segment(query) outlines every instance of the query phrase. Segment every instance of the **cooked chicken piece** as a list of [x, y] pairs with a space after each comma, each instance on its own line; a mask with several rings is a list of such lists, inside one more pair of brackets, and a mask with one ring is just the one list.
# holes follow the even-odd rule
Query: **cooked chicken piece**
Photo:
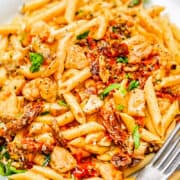
[[97, 95], [91, 95], [87, 102], [83, 108], [83, 111], [88, 114], [91, 114], [97, 112], [102, 105], [103, 105], [103, 101], [101, 101]]
[[135, 36], [126, 40], [125, 41], [125, 42], [128, 46], [130, 51], [129, 52], [128, 59], [130, 64], [131, 63], [136, 63], [141, 62], [142, 59], [145, 59], [149, 57], [153, 51], [153, 46], [152, 48], [151, 42], [147, 42], [147, 40], [142, 36]]
[[39, 122], [34, 122], [30, 125], [29, 130], [29, 135], [35, 135], [44, 133], [49, 132], [51, 132], [51, 127], [50, 129], [49, 125]]
[[49, 102], [54, 102], [56, 100], [57, 90], [57, 84], [49, 78], [38, 78], [36, 79], [29, 81], [31, 82], [26, 83], [22, 91], [22, 93], [27, 100], [32, 101], [36, 100], [41, 97], [45, 100]]
[[16, 116], [18, 113], [18, 103], [16, 95], [14, 92], [10, 92], [6, 91], [8, 92], [1, 92], [0, 96], [3, 96], [1, 97], [0, 98], [0, 117]]
[[99, 168], [100, 173], [104, 180], [121, 180], [123, 179], [122, 174], [122, 172], [117, 170], [118, 169], [116, 169], [109, 163], [100, 163], [98, 162], [96, 166], [97, 168], [98, 170]]
[[105, 57], [104, 56], [100, 56], [99, 59], [99, 75], [101, 79], [104, 83], [108, 81], [110, 76], [109, 70], [106, 68]]
[[128, 105], [128, 113], [133, 116], [145, 116], [145, 102], [144, 91], [140, 89], [136, 89], [130, 92], [130, 93]]
[[54, 102], [56, 100], [57, 92], [57, 84], [49, 78], [45, 78], [41, 79], [39, 86], [39, 88], [40, 94], [42, 98], [49, 102]]
[[5, 87], [3, 88], [7, 88], [9, 90], [15, 91], [18, 96], [20, 94], [25, 83], [25, 80], [23, 76], [16, 76], [16, 77], [8, 79], [5, 83]]
[[39, 21], [34, 23], [33, 23], [31, 27], [31, 35], [38, 36], [43, 40], [45, 40], [49, 42], [50, 42], [54, 39], [53, 38], [51, 34], [51, 30], [49, 26], [43, 21]]
[[51, 168], [55, 169], [56, 170], [60, 173], [64, 173], [76, 167], [77, 164], [75, 159], [74, 158], [71, 154], [71, 153], [66, 150], [66, 149], [56, 146], [53, 150], [52, 154], [51, 155], [51, 159], [50, 164]]
[[68, 49], [67, 56], [65, 64], [65, 68], [69, 69], [73, 68], [72, 69], [74, 68], [75, 69], [82, 69], [88, 65], [89, 64], [87, 59], [84, 53], [82, 48], [81, 47], [77, 45], [74, 45], [72, 46]]
[[55, 142], [54, 138], [53, 137], [52, 133], [46, 132], [47, 133], [40, 134], [34, 137], [35, 141], [41, 143], [45, 144], [46, 145], [50, 145], [50, 146], [54, 144]]
[[39, 97], [40, 99], [39, 85], [39, 81], [41, 80], [37, 79], [33, 79], [35, 80], [32, 80], [26, 83], [22, 91], [22, 93], [25, 98], [26, 99], [30, 101], [33, 101], [38, 99]]
[[55, 116], [62, 114], [68, 111], [69, 110], [68, 106], [62, 106], [57, 103], [44, 103], [43, 106], [43, 112], [51, 112], [49, 113]]

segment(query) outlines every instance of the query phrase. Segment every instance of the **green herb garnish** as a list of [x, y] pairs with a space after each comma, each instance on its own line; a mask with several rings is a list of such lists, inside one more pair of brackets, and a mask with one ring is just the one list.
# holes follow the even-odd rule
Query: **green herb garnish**
[[0, 164], [0, 175], [5, 176], [5, 171], [4, 173], [5, 169], [4, 171], [4, 165], [1, 161]]
[[121, 94], [125, 96], [127, 92], [126, 90], [121, 84], [117, 83], [114, 83], [108, 86], [108, 87], [104, 89], [104, 91], [99, 94], [100, 99], [103, 100], [109, 93], [111, 91], [115, 89], [118, 89], [119, 90]]
[[139, 149], [138, 148], [140, 144], [140, 138], [139, 127], [137, 124], [134, 128], [133, 133], [133, 137], [135, 148], [135, 149]]
[[43, 162], [42, 166], [47, 166], [49, 164], [50, 160], [50, 154], [44, 156], [46, 157], [44, 162]]
[[0, 162], [0, 175], [4, 176], [8, 176], [14, 174], [23, 173], [27, 171], [25, 170], [21, 170], [14, 168], [16, 167], [11, 166], [11, 163], [9, 162], [6, 164], [2, 164], [4, 163]]
[[129, 8], [130, 6], [130, 8], [140, 4], [140, 0], [131, 0], [131, 1], [128, 6]]
[[127, 93], [127, 91], [122, 85], [119, 89], [120, 92], [124, 97]]
[[67, 103], [63, 100], [59, 100], [58, 103], [61, 107], [62, 106], [68, 107]]
[[120, 105], [122, 104], [116, 106], [116, 107], [118, 111], [122, 111], [124, 109], [124, 105]]
[[115, 83], [114, 83], [110, 85], [106, 88], [105, 88], [103, 92], [101, 92], [99, 96], [101, 97], [99, 98], [103, 100], [109, 93], [109, 92], [115, 89], [117, 89], [121, 88], [121, 84]]
[[117, 32], [117, 31], [119, 28], [115, 26], [112, 26], [112, 32], [115, 32], [113, 33]]
[[37, 53], [30, 52], [32, 53], [29, 53], [31, 64], [32, 62], [30, 69], [31, 72], [33, 73], [39, 71], [40, 67], [42, 64], [44, 60], [43, 56], [41, 54]]
[[145, 5], [150, 3], [151, 0], [143, 0], [143, 4], [145, 4]]
[[77, 35], [76, 39], [79, 40], [84, 39], [89, 35], [90, 31], [88, 30], [83, 33], [78, 35]]
[[135, 80], [132, 80], [129, 85], [128, 88], [129, 92], [130, 91], [138, 87], [139, 85], [139, 81]]
[[51, 113], [49, 111], [45, 111], [40, 114], [41, 116], [46, 115]]
[[127, 64], [128, 62], [128, 58], [126, 57], [118, 57], [116, 61], [118, 63], [123, 63]]

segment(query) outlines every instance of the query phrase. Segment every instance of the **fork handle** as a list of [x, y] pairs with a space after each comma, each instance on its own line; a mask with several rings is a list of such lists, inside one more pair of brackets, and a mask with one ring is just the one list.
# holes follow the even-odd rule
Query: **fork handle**
[[147, 166], [147, 167], [143, 169], [143, 170], [138, 173], [137, 180], [167, 180], [167, 178], [159, 172], [156, 168], [149, 166]]

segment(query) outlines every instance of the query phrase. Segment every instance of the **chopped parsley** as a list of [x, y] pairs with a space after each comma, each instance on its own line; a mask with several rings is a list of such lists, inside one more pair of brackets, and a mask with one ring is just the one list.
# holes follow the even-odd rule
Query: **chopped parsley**
[[49, 111], [45, 111], [40, 114], [41, 116], [46, 115], [51, 113]]
[[121, 86], [121, 84], [116, 83], [112, 83], [114, 84], [109, 85], [107, 88], [106, 87], [102, 93], [101, 92], [99, 96], [101, 97], [99, 98], [103, 100], [109, 93], [109, 92], [115, 89], [119, 89]]
[[46, 154], [48, 155], [45, 155], [45, 159], [42, 165], [43, 166], [47, 166], [49, 164], [51, 157], [50, 159], [50, 154]]
[[139, 85], [139, 81], [135, 80], [132, 80], [129, 85], [128, 88], [129, 92], [130, 91], [138, 87]]
[[118, 57], [116, 60], [117, 63], [123, 63], [127, 64], [128, 62], [128, 58], [126, 57]]
[[23, 173], [27, 171], [25, 170], [21, 170], [14, 168], [16, 167], [11, 166], [11, 162], [8, 162], [7, 164], [0, 162], [0, 175], [4, 176], [8, 176], [14, 174]]
[[119, 28], [120, 27], [112, 26], [112, 32], [115, 32], [113, 33], [117, 32], [117, 31]]
[[81, 34], [77, 35], [76, 39], [79, 40], [87, 38], [90, 32], [88, 29], [87, 31], [86, 31]]
[[124, 105], [120, 104], [116, 106], [116, 107], [118, 111], [122, 111], [124, 109]]
[[67, 103], [63, 100], [59, 100], [58, 103], [61, 107], [62, 106], [68, 107]]
[[127, 90], [122, 86], [119, 88], [119, 92], [124, 96], [127, 94]]
[[114, 83], [108, 86], [108, 87], [104, 89], [104, 91], [99, 94], [100, 99], [103, 100], [109, 93], [111, 91], [115, 89], [118, 89], [122, 95], [126, 95], [127, 91], [126, 90], [121, 84], [117, 83]]
[[0, 146], [0, 159], [6, 158], [4, 159], [8, 160], [10, 157], [10, 156], [5, 146]]
[[135, 149], [139, 149], [138, 148], [140, 144], [140, 138], [139, 127], [137, 124], [134, 128], [133, 133], [133, 137], [135, 148]]
[[42, 55], [38, 53], [31, 52], [29, 53], [31, 64], [30, 71], [33, 73], [39, 71], [40, 67], [42, 64], [44, 60], [43, 56]]
[[16, 167], [11, 166], [11, 162], [12, 163], [10, 159], [10, 156], [7, 150], [6, 146], [0, 146], [0, 175], [4, 176], [8, 176], [13, 174], [22, 173], [26, 171], [27, 170], [21, 170], [14, 168]]
[[130, 6], [130, 8], [140, 4], [140, 0], [131, 0], [128, 6], [129, 8]]

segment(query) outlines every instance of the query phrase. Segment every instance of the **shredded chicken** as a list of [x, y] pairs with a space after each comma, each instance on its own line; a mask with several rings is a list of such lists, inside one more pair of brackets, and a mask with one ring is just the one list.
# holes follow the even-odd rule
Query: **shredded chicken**
[[96, 165], [100, 172], [100, 173], [102, 176], [104, 180], [121, 180], [123, 179], [121, 171], [116, 170], [111, 164], [107, 163], [97, 163], [97, 165]]
[[74, 68], [75, 69], [82, 69], [88, 65], [89, 64], [87, 59], [83, 51], [83, 47], [82, 49], [81, 47], [77, 45], [74, 45], [72, 46], [68, 49], [66, 62], [65, 63], [65, 67], [68, 69]]
[[0, 117], [16, 116], [18, 113], [19, 112], [18, 107], [18, 103], [16, 94], [13, 92], [8, 92], [2, 91], [0, 94]]
[[147, 38], [146, 40], [143, 36], [135, 36], [133, 37], [126, 40], [125, 39], [125, 44], [126, 42], [130, 50], [129, 53], [128, 57], [129, 61], [129, 63], [137, 63], [141, 62], [142, 59], [146, 59], [147, 58], [152, 54], [153, 50], [152, 44], [151, 46], [150, 44], [152, 43], [147, 42]]
[[75, 159], [74, 158], [66, 149], [56, 146], [53, 151], [51, 155], [51, 159], [50, 164], [51, 167], [56, 170], [60, 173], [63, 173], [68, 171], [76, 167], [77, 164]]
[[144, 91], [140, 89], [136, 89], [132, 91], [131, 90], [128, 104], [128, 113], [133, 116], [145, 116], [145, 102]]
[[103, 101], [100, 100], [97, 95], [91, 95], [88, 100], [84, 107], [83, 106], [83, 111], [88, 114], [91, 114], [98, 111], [101, 106], [103, 105]]
[[106, 67], [105, 57], [104, 56], [100, 56], [99, 59], [99, 75], [101, 79], [104, 83], [108, 81], [110, 76], [110, 75], [109, 71]]
[[57, 84], [49, 78], [39, 78], [32, 80], [25, 84], [24, 89], [23, 87], [22, 93], [26, 99], [30, 101], [34, 101], [41, 97], [42, 98], [47, 101], [50, 102], [54, 102], [56, 100], [57, 90]]

